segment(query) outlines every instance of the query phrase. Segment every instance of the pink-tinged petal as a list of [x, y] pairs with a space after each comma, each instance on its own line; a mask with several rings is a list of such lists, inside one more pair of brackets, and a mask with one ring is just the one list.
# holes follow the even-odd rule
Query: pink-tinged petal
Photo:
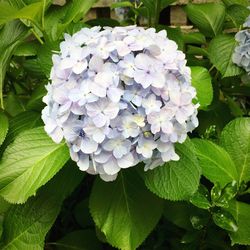
[[75, 61], [68, 57], [63, 59], [62, 60], [60, 64], [60, 69], [62, 70], [72, 68], [75, 63]]
[[82, 60], [84, 61], [78, 62], [73, 66], [72, 70], [75, 74], [79, 74], [81, 73], [87, 68], [88, 64], [86, 60]]
[[73, 103], [71, 107], [71, 110], [73, 114], [79, 115], [83, 115], [85, 112], [85, 111], [84, 107], [80, 106], [76, 103]]
[[171, 134], [172, 133], [174, 128], [172, 122], [171, 122], [166, 121], [162, 123], [161, 126], [163, 132], [169, 134]]
[[89, 157], [90, 156], [86, 155], [81, 154], [79, 158], [79, 161], [77, 163], [78, 166], [81, 171], [86, 171], [89, 167], [90, 163], [89, 162]]
[[107, 107], [106, 107], [104, 111], [105, 115], [107, 115], [110, 119], [114, 119], [117, 115], [119, 111], [119, 106], [117, 104], [113, 103], [109, 103]]
[[176, 116], [176, 120], [181, 124], [184, 124], [188, 117], [185, 112], [181, 109], [179, 109], [176, 113], [175, 118]]
[[106, 96], [107, 88], [104, 86], [94, 82], [92, 82], [91, 86], [90, 84], [90, 89], [93, 94], [99, 97], [104, 97]]
[[88, 138], [84, 138], [81, 143], [81, 151], [86, 154], [90, 154], [94, 153], [97, 149], [98, 148], [98, 144], [95, 142]]
[[175, 105], [180, 106], [181, 104], [180, 100], [181, 96], [181, 92], [179, 91], [170, 91], [169, 94], [171, 102], [173, 102]]
[[108, 162], [103, 164], [103, 168], [106, 174], [111, 175], [117, 174], [120, 170], [120, 166], [119, 168], [117, 161], [115, 160], [117, 159], [111, 158]]
[[44, 127], [45, 131], [49, 134], [53, 132], [51, 131], [54, 131], [58, 125], [56, 121], [50, 118], [48, 119], [47, 119]]
[[148, 67], [151, 61], [149, 56], [148, 56], [144, 54], [141, 53], [137, 55], [135, 59], [135, 66], [139, 69], [148, 70]]
[[120, 168], [128, 168], [133, 166], [134, 164], [134, 158], [132, 154], [130, 153], [128, 153], [128, 154], [117, 160], [118, 164]]
[[60, 143], [62, 141], [63, 137], [63, 132], [61, 128], [59, 127], [57, 127], [50, 135], [52, 139], [55, 143]]
[[102, 72], [98, 73], [95, 77], [95, 82], [102, 86], [106, 87], [110, 86], [113, 82], [113, 77], [111, 73], [112, 72]]
[[93, 117], [99, 114], [100, 113], [100, 109], [98, 103], [92, 103], [90, 104], [86, 104], [87, 114], [91, 117]]
[[105, 126], [108, 121], [107, 117], [103, 114], [101, 113], [99, 114], [94, 117], [93, 116], [93, 121], [95, 125], [99, 128]]
[[103, 63], [104, 65], [102, 58], [101, 58], [98, 56], [95, 55], [90, 59], [89, 64], [89, 68], [94, 71], [96, 72], [100, 72], [102, 69], [103, 67]]
[[152, 86], [159, 88], [160, 88], [164, 87], [165, 83], [165, 76], [161, 73], [154, 73], [153, 75], [152, 73], [152, 78], [153, 78], [152, 82]]
[[183, 93], [181, 96], [180, 101], [182, 105], [187, 105], [191, 103], [192, 101], [192, 95], [191, 94], [186, 92], [187, 93]]
[[82, 96], [82, 95], [79, 89], [73, 89], [69, 92], [68, 96], [69, 100], [73, 102], [76, 102], [80, 100]]
[[160, 124], [158, 123], [153, 123], [151, 126], [151, 130], [153, 134], [155, 134], [159, 132], [160, 132]]
[[109, 89], [108, 87], [107, 96], [109, 97], [112, 102], [119, 102], [122, 94], [123, 94], [123, 90], [120, 89], [116, 87], [110, 87]]

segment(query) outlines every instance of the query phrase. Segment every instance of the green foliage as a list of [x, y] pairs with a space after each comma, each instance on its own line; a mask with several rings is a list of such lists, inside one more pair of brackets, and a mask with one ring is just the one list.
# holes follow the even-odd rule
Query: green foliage
[[166, 163], [162, 166], [146, 173], [145, 178], [145, 182], [147, 186], [152, 192], [156, 194], [160, 197], [165, 199], [174, 200], [184, 200], [190, 197], [198, 188], [200, 176], [200, 168], [195, 154], [194, 153], [194, 148], [190, 140], [187, 140], [184, 144], [180, 144], [176, 146], [176, 152], [180, 157], [180, 161], [171, 161], [168, 163]]
[[18, 135], [13, 144], [7, 147], [0, 162], [0, 194], [3, 198], [12, 203], [24, 203], [30, 196], [34, 195], [39, 187], [43, 185], [55, 175], [63, 166], [69, 158], [68, 150], [65, 144], [55, 144], [47, 135], [42, 128], [33, 128], [35, 129], [28, 130]]
[[[200, 139], [193, 139], [192, 141], [195, 147], [196, 154], [199, 160], [200, 165], [202, 169], [202, 173], [206, 178], [215, 183], [218, 182], [223, 186], [228, 183], [234, 180], [238, 180], [238, 176], [236, 168], [232, 160], [229, 155], [224, 149], [212, 142]], [[217, 177], [220, 176], [220, 178]]]
[[5, 139], [8, 131], [9, 125], [8, 119], [6, 115], [2, 112], [0, 112], [0, 122], [1, 126], [0, 133], [0, 146], [1, 146]]
[[239, 182], [246, 181], [250, 181], [250, 118], [238, 118], [229, 123], [224, 129], [221, 136], [221, 144], [227, 151], [230, 155], [234, 162], [238, 172], [239, 178]]
[[[97, 0], [71, 0], [60, 6], [49, 0], [1, 0], [0, 6], [0, 181], [0, 248], [13, 250], [54, 249], [110, 249], [114, 247], [126, 250], [142, 249], [147, 250], [168, 248], [172, 250], [189, 249], [213, 249], [220, 250], [241, 249], [237, 244], [250, 245], [250, 202], [249, 198], [250, 164], [250, 105], [249, 101], [250, 91], [249, 78], [242, 69], [233, 64], [232, 55], [237, 44], [234, 38], [236, 32], [241, 29], [246, 17], [250, 14], [248, 0], [222, 0], [215, 3], [195, 4], [189, 3], [184, 7], [189, 20], [196, 30], [184, 30], [180, 27], [170, 27], [160, 22], [160, 11], [176, 1], [172, 0], [144, 0], [134, 3], [127, 1], [112, 4], [111, 8], [125, 7], [129, 9], [129, 19], [120, 21], [102, 16], [85, 22], [85, 15]], [[64, 33], [72, 34], [87, 26], [115, 26], [137, 24], [166, 30], [168, 37], [176, 42], [178, 46], [186, 55], [187, 65], [191, 66], [192, 84], [196, 89], [199, 105], [199, 126], [183, 144], [176, 145], [176, 151], [180, 157], [179, 161], [173, 161], [143, 173], [143, 162], [133, 169], [123, 170], [116, 181], [108, 183], [88, 174], [82, 182], [84, 175], [72, 161], [66, 163], [69, 158], [68, 148], [64, 143], [56, 144], [51, 141], [42, 128], [41, 111], [44, 105], [42, 99], [46, 92], [45, 86], [49, 80], [52, 63], [52, 54], [57, 53]]]
[[245, 203], [234, 200], [235, 201], [232, 201], [228, 210], [232, 213], [238, 225], [238, 230], [235, 232], [230, 232], [229, 234], [233, 244], [237, 244], [250, 245], [250, 236], [249, 232], [250, 228], [250, 205]]
[[6, 2], [0, 2], [0, 25], [8, 22], [15, 19], [25, 19], [30, 20], [30, 21], [35, 23], [38, 26], [40, 26], [41, 21], [42, 17], [42, 15], [41, 17], [43, 5], [42, 2], [39, 2], [33, 3], [24, 7], [20, 9], [15, 8], [15, 7], [10, 5]]
[[25, 28], [23, 24], [14, 21], [6, 24], [0, 31], [0, 55], [1, 53], [0, 62], [0, 107], [3, 108], [3, 94], [2, 94], [5, 75], [9, 63], [13, 52], [17, 46], [21, 43], [27, 34], [27, 30]]
[[70, 164], [61, 171], [45, 186], [39, 190], [37, 196], [30, 198], [24, 205], [12, 205], [5, 216], [3, 227], [4, 229], [1, 241], [1, 249], [9, 250], [14, 249], [25, 249], [29, 250], [40, 249], [44, 249], [44, 242], [45, 236], [53, 224], [60, 210], [63, 201], [79, 184], [84, 177], [76, 167]]
[[197, 67], [191, 67], [192, 85], [196, 88], [198, 101], [200, 105], [200, 108], [203, 109], [207, 107], [207, 106], [211, 104], [213, 98], [213, 94], [212, 81], [211, 77], [207, 69], [206, 68], [195, 66]]
[[96, 225], [105, 235], [107, 240], [111, 245], [125, 250], [136, 249], [141, 244], [156, 225], [161, 216], [162, 210], [162, 201], [156, 197], [146, 189], [142, 179], [136, 172], [135, 170], [128, 170], [122, 172], [114, 183], [106, 183], [99, 179], [96, 179], [90, 197], [90, 211]]
[[208, 3], [204, 4], [188, 4], [185, 9], [186, 12], [188, 17], [192, 22], [195, 26], [197, 26], [202, 33], [209, 37], [213, 37], [217, 35], [222, 31], [224, 19], [225, 17], [225, 7], [223, 4], [217, 3]]
[[209, 57], [211, 61], [218, 70], [219, 70], [223, 77], [227, 77], [234, 76], [238, 75], [242, 73], [242, 69], [240, 68], [232, 62], [232, 56], [237, 43], [232, 35], [224, 34], [222, 35], [216, 36], [211, 42], [209, 46]]

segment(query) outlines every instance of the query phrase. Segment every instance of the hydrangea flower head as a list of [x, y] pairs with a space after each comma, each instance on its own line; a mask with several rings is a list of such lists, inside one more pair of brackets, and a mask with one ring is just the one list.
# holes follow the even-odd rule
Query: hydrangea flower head
[[236, 47], [232, 58], [234, 63], [243, 68], [249, 75], [250, 73], [250, 15], [242, 26], [246, 28], [246, 29], [240, 31], [236, 34], [235, 38], [238, 43], [238, 46]]
[[48, 94], [44, 97], [44, 101], [47, 105], [42, 112], [42, 118], [45, 124], [45, 130], [53, 140], [57, 143], [65, 139], [70, 151], [71, 157], [77, 164], [82, 171], [86, 171], [91, 174], [99, 174], [104, 181], [113, 181], [121, 169], [135, 166], [140, 162], [145, 162], [145, 170], [153, 168], [171, 160], [176, 161], [180, 158], [175, 152], [174, 143], [184, 143], [188, 133], [198, 126], [197, 113], [198, 104], [193, 104], [192, 100], [196, 97], [196, 91], [191, 85], [191, 75], [190, 70], [187, 66], [184, 54], [178, 50], [176, 44], [167, 38], [165, 31], [156, 32], [153, 28], [146, 29], [134, 26], [111, 28], [107, 27], [103, 29], [99, 27], [85, 28], [71, 36], [65, 34], [65, 40], [60, 44], [61, 51], [59, 55], [53, 55], [53, 66], [51, 72], [51, 82], [47, 86]]

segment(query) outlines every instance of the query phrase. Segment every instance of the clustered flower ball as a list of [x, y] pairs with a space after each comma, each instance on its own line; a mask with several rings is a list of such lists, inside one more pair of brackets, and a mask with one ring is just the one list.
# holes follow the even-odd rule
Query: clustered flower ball
[[64, 138], [70, 150], [71, 157], [77, 164], [82, 171], [86, 171], [91, 174], [99, 174], [104, 181], [113, 181], [121, 169], [132, 167], [142, 161], [146, 163], [145, 170], [150, 169], [172, 160], [177, 161], [180, 157], [175, 153], [174, 144], [178, 142], [183, 143], [187, 136], [187, 132], [191, 131], [198, 126], [197, 113], [198, 104], [193, 104], [192, 100], [196, 97], [196, 91], [191, 85], [190, 69], [186, 65], [185, 55], [177, 49], [176, 43], [166, 38], [166, 31], [157, 32], [152, 28], [146, 29], [134, 26], [111, 28], [107, 27], [102, 30], [100, 27], [84, 28], [72, 36], [65, 34], [65, 40], [60, 45], [61, 51], [59, 55], [53, 55], [53, 67], [51, 73], [51, 84], [46, 85], [48, 92], [43, 101], [47, 104], [42, 113], [42, 118], [45, 124], [45, 130], [57, 144]]
[[240, 31], [236, 34], [235, 38], [238, 43], [238, 45], [235, 49], [233, 56], [233, 62], [239, 66], [240, 67], [244, 68], [247, 73], [250, 74], [250, 16], [249, 16], [246, 21], [243, 25], [246, 29]]

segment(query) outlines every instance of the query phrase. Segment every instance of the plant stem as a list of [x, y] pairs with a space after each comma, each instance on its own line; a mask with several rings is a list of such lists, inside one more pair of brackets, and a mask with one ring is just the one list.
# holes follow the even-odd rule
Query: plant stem
[[159, 22], [161, 7], [161, 0], [156, 0], [155, 11], [155, 12], [154, 27], [156, 28], [158, 26]]

